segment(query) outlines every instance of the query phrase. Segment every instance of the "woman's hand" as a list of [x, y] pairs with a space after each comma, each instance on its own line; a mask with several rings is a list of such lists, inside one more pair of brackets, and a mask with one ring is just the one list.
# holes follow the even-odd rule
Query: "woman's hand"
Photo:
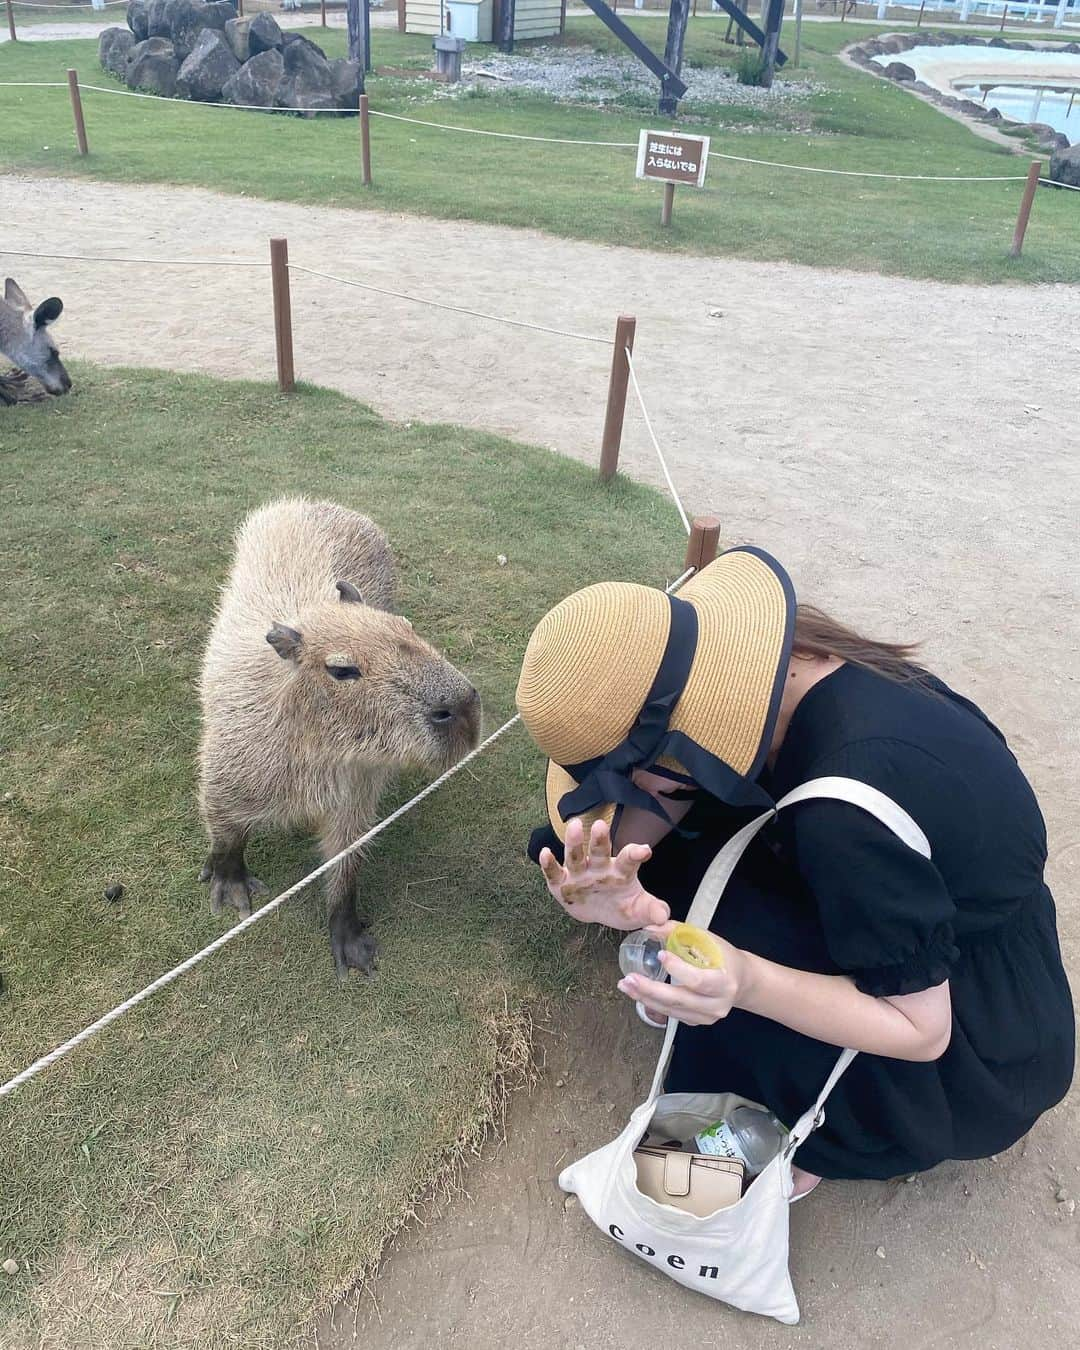
[[[686, 1025], [709, 1025], [727, 1016], [749, 984], [751, 972], [751, 959], [748, 954], [717, 937], [725, 955], [723, 968], [705, 970], [692, 966], [666, 950], [660, 953], [660, 960], [672, 983], [668, 983], [638, 975], [626, 976], [617, 987], [630, 998], [643, 1004], [650, 1017], [658, 1021], [671, 1017]], [[649, 928], [650, 934], [664, 941], [676, 925], [672, 921]]]
[[652, 856], [648, 845], [628, 844], [616, 856], [612, 855], [609, 827], [604, 821], [593, 823], [587, 848], [581, 818], [574, 818], [567, 824], [565, 842], [565, 866], [560, 865], [550, 849], [541, 850], [539, 862], [550, 892], [567, 913], [581, 922], [600, 923], [625, 931], [666, 922], [670, 911], [666, 904], [643, 890], [637, 876], [639, 867]]

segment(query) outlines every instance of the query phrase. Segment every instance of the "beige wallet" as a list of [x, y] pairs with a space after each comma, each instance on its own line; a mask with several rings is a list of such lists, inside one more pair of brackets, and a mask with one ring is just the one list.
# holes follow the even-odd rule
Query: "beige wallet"
[[634, 1150], [637, 1188], [640, 1192], [657, 1202], [677, 1208], [702, 1219], [739, 1201], [742, 1193], [744, 1166], [739, 1160], [707, 1156], [685, 1151], [645, 1145]]

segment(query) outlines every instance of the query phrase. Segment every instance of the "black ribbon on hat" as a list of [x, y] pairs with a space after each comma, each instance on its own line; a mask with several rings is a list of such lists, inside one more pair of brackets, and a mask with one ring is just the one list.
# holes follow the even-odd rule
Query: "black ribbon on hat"
[[672, 715], [689, 677], [698, 643], [698, 619], [695, 607], [670, 594], [671, 620], [667, 642], [658, 670], [645, 701], [626, 738], [608, 754], [578, 764], [561, 766], [579, 785], [559, 799], [558, 810], [564, 822], [609, 803], [642, 808], [671, 825], [670, 818], [655, 797], [635, 785], [630, 776], [635, 769], [649, 767], [659, 757]]

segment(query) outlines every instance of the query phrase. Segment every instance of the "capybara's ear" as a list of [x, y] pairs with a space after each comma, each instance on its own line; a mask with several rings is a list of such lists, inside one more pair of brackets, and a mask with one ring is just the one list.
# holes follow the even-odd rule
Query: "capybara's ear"
[[22, 310], [29, 311], [32, 307], [26, 295], [11, 276], [5, 279], [5, 288], [4, 295], [5, 301]]
[[340, 596], [342, 602], [351, 603], [363, 603], [363, 598], [361, 593], [354, 584], [345, 580], [340, 580], [336, 582], [336, 588]]
[[41, 328], [55, 321], [63, 311], [63, 302], [57, 297], [51, 297], [40, 303], [34, 311], [34, 328]]
[[298, 660], [303, 644], [302, 633], [290, 627], [275, 623], [266, 635], [266, 640], [277, 652], [282, 659]]

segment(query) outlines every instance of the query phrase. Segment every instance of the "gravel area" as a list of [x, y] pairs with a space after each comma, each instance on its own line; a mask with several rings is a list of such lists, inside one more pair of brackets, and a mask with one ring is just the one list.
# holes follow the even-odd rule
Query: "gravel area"
[[[463, 76], [480, 86], [528, 90], [542, 93], [554, 100], [605, 105], [635, 94], [655, 99], [658, 88], [657, 78], [635, 59], [592, 52], [567, 52], [556, 47], [532, 48], [527, 55], [493, 55], [481, 61], [465, 62]], [[815, 85], [805, 81], [779, 81], [770, 89], [740, 85], [730, 70], [722, 67], [695, 68], [685, 67], [681, 75], [689, 88], [682, 105], [723, 103], [727, 105], [764, 108], [798, 101], [817, 91]]]

